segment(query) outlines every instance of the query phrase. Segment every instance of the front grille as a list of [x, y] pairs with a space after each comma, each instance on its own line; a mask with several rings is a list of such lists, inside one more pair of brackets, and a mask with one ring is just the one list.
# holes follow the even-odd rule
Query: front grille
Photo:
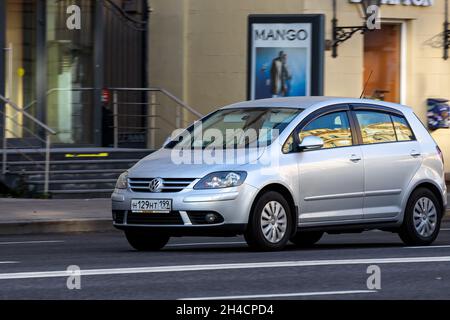
[[[181, 191], [193, 182], [196, 178], [164, 178], [163, 181], [162, 186], [159, 192], [166, 193], [172, 193]], [[129, 178], [129, 186], [133, 192], [138, 192], [151, 193], [149, 186], [151, 181], [155, 178]]]
[[127, 217], [127, 224], [131, 224], [154, 225], [183, 225], [184, 223], [179, 212], [177, 211], [173, 211], [169, 213], [133, 213], [129, 210]]

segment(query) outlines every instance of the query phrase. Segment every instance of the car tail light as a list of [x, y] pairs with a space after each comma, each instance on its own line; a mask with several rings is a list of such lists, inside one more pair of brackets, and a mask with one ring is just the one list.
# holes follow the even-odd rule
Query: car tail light
[[438, 147], [440, 146], [436, 146], [437, 151], [442, 161], [442, 163], [444, 163], [444, 159], [443, 154], [440, 148]]

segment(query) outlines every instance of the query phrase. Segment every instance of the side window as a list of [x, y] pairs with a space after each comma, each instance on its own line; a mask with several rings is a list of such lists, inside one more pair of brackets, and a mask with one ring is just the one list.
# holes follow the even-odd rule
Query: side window
[[299, 140], [301, 141], [308, 136], [316, 136], [320, 138], [324, 141], [324, 149], [339, 147], [350, 146], [353, 144], [351, 130], [347, 114], [346, 112], [335, 112], [320, 117], [307, 124], [299, 133]]
[[392, 123], [390, 115], [385, 113], [372, 111], [356, 111], [355, 113], [360, 127], [363, 143], [364, 144], [371, 144], [389, 142], [395, 142], [397, 141], [393, 123]]
[[405, 118], [400, 116], [397, 116], [391, 115], [397, 137], [398, 142], [399, 141], [410, 141], [414, 139], [414, 136], [411, 129], [408, 124]]

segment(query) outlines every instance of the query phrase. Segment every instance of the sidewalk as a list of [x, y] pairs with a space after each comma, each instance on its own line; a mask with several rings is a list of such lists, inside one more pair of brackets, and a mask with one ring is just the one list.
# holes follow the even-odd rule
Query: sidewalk
[[[11, 234], [52, 233], [75, 232], [100, 231], [106, 231], [113, 230], [111, 212], [111, 199], [87, 199], [62, 200], [54, 199], [50, 200], [28, 199], [0, 198], [0, 235]], [[450, 221], [450, 212], [447, 208], [447, 213], [444, 219]]]
[[100, 231], [105, 231], [114, 229], [112, 225], [111, 208], [111, 199], [92, 199], [86, 200], [82, 199], [68, 200], [51, 199], [53, 200], [0, 198], [0, 235], [11, 234], [48, 233], [71, 232]]

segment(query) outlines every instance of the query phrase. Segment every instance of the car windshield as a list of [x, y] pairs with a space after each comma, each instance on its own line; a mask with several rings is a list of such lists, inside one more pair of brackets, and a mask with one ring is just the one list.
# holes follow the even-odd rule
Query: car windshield
[[293, 108], [246, 108], [238, 109], [235, 108], [219, 110], [196, 122], [175, 139], [167, 144], [165, 148], [221, 148], [240, 148], [266, 146], [271, 144], [273, 141], [303, 109]]

